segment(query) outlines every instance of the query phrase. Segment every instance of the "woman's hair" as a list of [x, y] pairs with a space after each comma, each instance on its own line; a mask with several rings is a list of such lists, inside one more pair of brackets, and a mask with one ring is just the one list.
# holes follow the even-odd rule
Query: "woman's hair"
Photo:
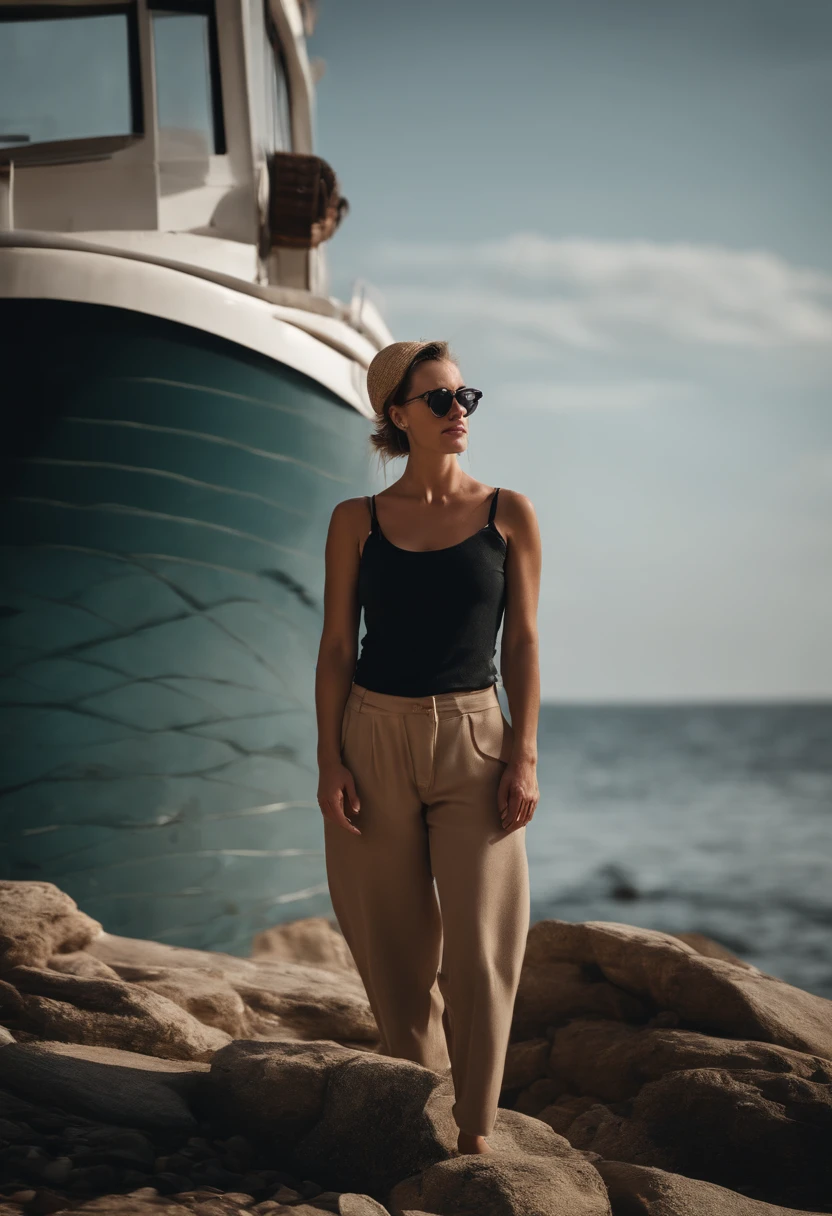
[[391, 404], [402, 405], [409, 399], [414, 369], [422, 362], [444, 360], [457, 361], [446, 341], [437, 341], [425, 346], [412, 360], [399, 383], [385, 403], [382, 413], [376, 416], [374, 431], [370, 434], [370, 442], [385, 462], [397, 457], [406, 456], [410, 450], [409, 440], [406, 432], [396, 425], [389, 416], [389, 408]]

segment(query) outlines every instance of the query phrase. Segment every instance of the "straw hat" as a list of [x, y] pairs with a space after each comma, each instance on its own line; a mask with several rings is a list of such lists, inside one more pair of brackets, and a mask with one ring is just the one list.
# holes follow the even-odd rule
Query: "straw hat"
[[416, 354], [426, 347], [432, 345], [434, 341], [399, 341], [388, 345], [376, 354], [369, 365], [367, 373], [367, 388], [371, 403], [377, 414], [381, 415], [387, 401], [399, 385]]

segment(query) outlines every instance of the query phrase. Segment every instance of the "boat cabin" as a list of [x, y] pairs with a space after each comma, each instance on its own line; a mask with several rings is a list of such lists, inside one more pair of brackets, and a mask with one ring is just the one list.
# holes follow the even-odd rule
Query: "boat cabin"
[[77, 234], [117, 249], [188, 263], [245, 280], [327, 294], [321, 243], [331, 234], [345, 208], [330, 168], [313, 154], [315, 65], [307, 57], [305, 39], [315, 26], [312, 0], [59, 0], [0, 1], [0, 229]]

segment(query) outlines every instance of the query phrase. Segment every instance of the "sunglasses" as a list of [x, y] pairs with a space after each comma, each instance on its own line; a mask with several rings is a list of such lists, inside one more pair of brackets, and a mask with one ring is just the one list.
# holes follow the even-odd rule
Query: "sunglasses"
[[480, 400], [483, 395], [482, 391], [463, 386], [454, 392], [447, 388], [440, 388], [427, 391], [402, 403], [404, 405], [416, 399], [424, 399], [435, 416], [440, 418], [448, 415], [455, 397], [465, 410], [466, 417], [475, 411]]

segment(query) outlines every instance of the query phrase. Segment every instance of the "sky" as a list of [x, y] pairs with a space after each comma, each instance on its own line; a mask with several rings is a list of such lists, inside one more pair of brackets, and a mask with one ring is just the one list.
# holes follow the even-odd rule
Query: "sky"
[[[461, 467], [482, 482], [522, 491], [534, 504], [544, 545], [539, 623], [542, 697], [564, 702], [667, 702], [829, 699], [832, 695], [832, 310], [832, 7], [824, 0], [707, 0], [685, 5], [658, 0], [534, 0], [502, 6], [480, 1], [320, 0], [309, 55], [324, 60], [315, 119], [316, 151], [333, 165], [351, 209], [327, 248], [333, 294], [347, 300], [360, 279], [396, 338], [447, 338], [466, 382], [484, 390]], [[372, 491], [399, 478], [402, 461], [376, 473]]]

